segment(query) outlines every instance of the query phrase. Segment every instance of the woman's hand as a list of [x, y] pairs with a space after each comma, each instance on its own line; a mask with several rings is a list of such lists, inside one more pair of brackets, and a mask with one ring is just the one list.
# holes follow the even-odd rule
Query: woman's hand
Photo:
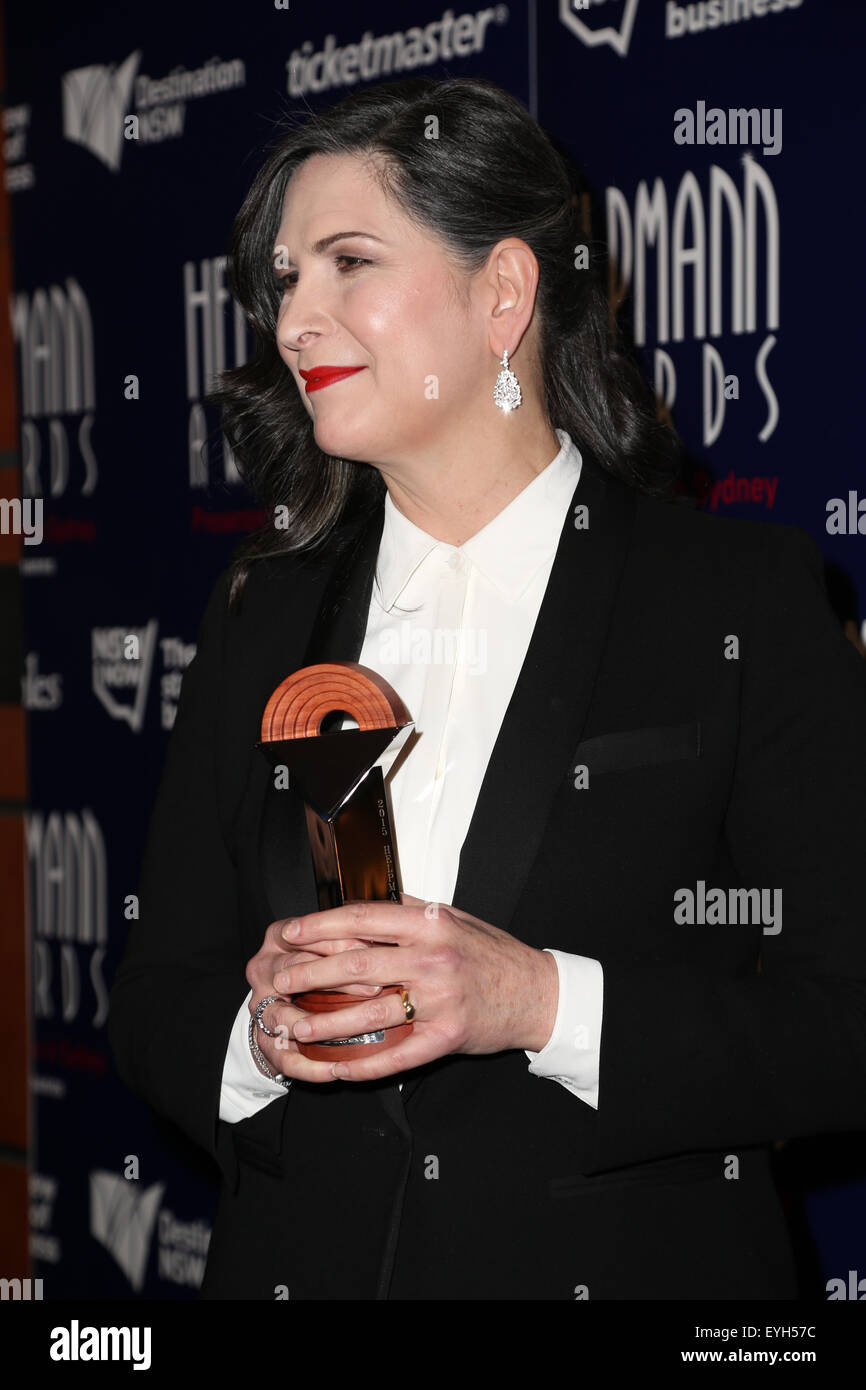
[[[359, 901], [289, 921], [281, 927], [284, 944], [315, 956], [283, 961], [269, 992], [285, 996], [327, 988], [348, 992], [352, 985], [403, 985], [415, 1009], [412, 1035], [370, 1056], [339, 1063], [312, 1062], [282, 1048], [281, 1072], [307, 1080], [343, 1079], [365, 1081], [399, 1073], [451, 1053], [481, 1054], [513, 1049], [542, 1050], [552, 1033], [558, 1003], [558, 975], [554, 958], [463, 911], [403, 894], [401, 903]], [[287, 1036], [307, 1043], [370, 1032], [400, 1024], [406, 1020], [400, 995], [385, 995], [330, 1014], [306, 1015], [293, 1005], [273, 1005], [267, 1012], [270, 1027], [285, 1026]], [[306, 1065], [303, 1075], [294, 1065], [296, 1059]]]
[[[287, 967], [319, 959], [323, 956], [363, 947], [364, 942], [354, 937], [306, 943], [301, 949], [289, 943], [282, 933], [289, 919], [281, 919], [270, 924], [266, 931], [262, 946], [246, 966], [246, 979], [253, 993], [248, 1007], [253, 1017], [262, 998], [283, 992], [275, 987], [275, 976]], [[334, 1081], [330, 1063], [315, 1062], [303, 1057], [291, 1037], [291, 1025], [304, 1016], [302, 1010], [292, 1008], [288, 1002], [284, 1005], [272, 1005], [263, 1011], [263, 1021], [280, 1035], [275, 1038], [268, 1037], [261, 1028], [256, 1029], [257, 1044], [275, 1073], [311, 1081]], [[380, 986], [355, 982], [345, 987], [345, 992], [368, 998], [380, 993]], [[313, 914], [311, 920], [323, 914]]]

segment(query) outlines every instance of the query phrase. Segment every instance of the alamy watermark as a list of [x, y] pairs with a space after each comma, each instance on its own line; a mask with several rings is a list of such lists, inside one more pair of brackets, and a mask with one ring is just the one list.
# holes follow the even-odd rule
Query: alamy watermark
[[39, 1301], [43, 1299], [43, 1282], [41, 1278], [36, 1279], [0, 1278], [0, 1301], [30, 1301], [35, 1300]]
[[25, 545], [40, 545], [43, 538], [43, 499], [0, 498], [0, 534], [23, 535]]
[[427, 628], [408, 622], [382, 629], [378, 638], [378, 660], [384, 664], [394, 666], [432, 665], [459, 666], [472, 675], [484, 675], [487, 671], [487, 630], [482, 628]]
[[695, 890], [681, 887], [674, 892], [674, 919], [678, 924], [741, 925], [762, 925], [764, 935], [778, 935], [782, 928], [782, 890], [762, 888], [706, 888], [705, 880], [698, 880]]
[[681, 145], [760, 145], [764, 156], [780, 154], [782, 147], [782, 108], [776, 108], [707, 108], [706, 101], [698, 101], [694, 112], [689, 108], [678, 108], [674, 113], [674, 141]]
[[74, 1318], [69, 1327], [61, 1325], [52, 1329], [49, 1356], [52, 1361], [121, 1361], [132, 1362], [134, 1371], [149, 1369], [151, 1365], [151, 1327], [83, 1326]]

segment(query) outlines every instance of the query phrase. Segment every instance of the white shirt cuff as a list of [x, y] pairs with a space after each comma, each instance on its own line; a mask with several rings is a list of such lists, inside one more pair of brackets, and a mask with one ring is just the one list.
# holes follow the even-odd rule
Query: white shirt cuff
[[545, 947], [553, 955], [557, 965], [559, 984], [557, 1013], [550, 1040], [540, 1052], [524, 1051], [530, 1062], [529, 1070], [533, 1075], [555, 1080], [594, 1109], [598, 1109], [601, 1031], [603, 1004], [603, 970], [600, 962], [594, 959]]
[[257, 1067], [249, 1047], [248, 1036], [250, 1014], [248, 1008], [253, 995], [251, 989], [239, 1010], [231, 1032], [224, 1065], [220, 1097], [219, 1118], [229, 1123], [236, 1123], [255, 1114], [273, 1100], [288, 1093], [281, 1083], [269, 1079]]

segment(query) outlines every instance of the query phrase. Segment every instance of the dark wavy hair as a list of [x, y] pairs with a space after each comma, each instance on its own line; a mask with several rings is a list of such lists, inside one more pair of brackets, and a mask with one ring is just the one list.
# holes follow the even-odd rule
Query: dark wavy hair
[[[316, 445], [312, 421], [275, 343], [280, 296], [273, 274], [273, 249], [281, 221], [287, 182], [303, 161], [315, 154], [373, 156], [370, 168], [407, 216], [439, 238], [458, 272], [477, 273], [498, 241], [513, 236], [523, 239], [537, 256], [539, 276], [535, 311], [548, 424], [566, 430], [578, 447], [585, 446], [602, 467], [631, 486], [656, 496], [670, 496], [678, 472], [679, 440], [657, 414], [654, 399], [638, 365], [623, 347], [604, 289], [604, 251], [589, 245], [580, 213], [580, 177], [520, 101], [495, 83], [477, 78], [415, 79], [361, 89], [322, 113], [287, 117], [233, 224], [228, 255], [228, 285], [254, 331], [255, 349], [246, 364], [222, 372], [207, 402], [220, 407], [222, 428], [246, 485], [270, 513], [283, 505], [280, 529], [271, 521], [239, 545], [232, 560], [231, 604], [237, 601], [254, 562], [282, 552], [316, 553], [347, 524], [378, 504], [386, 487], [376, 467], [327, 455]], [[575, 269], [575, 246], [588, 245], [589, 268]], [[438, 139], [424, 138], [429, 116], [438, 117]]]

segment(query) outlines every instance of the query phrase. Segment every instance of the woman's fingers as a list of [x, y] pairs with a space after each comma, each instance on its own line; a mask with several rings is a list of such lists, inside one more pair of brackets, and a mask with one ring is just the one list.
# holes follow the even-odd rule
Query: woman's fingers
[[[330, 1063], [314, 1061], [303, 1056], [291, 1036], [292, 1025], [303, 1015], [290, 1005], [274, 1005], [267, 1006], [263, 1013], [264, 1022], [278, 1035], [270, 1038], [260, 1029], [256, 1029], [256, 1042], [274, 1073], [296, 1080], [318, 1083], [332, 1082], [335, 1078]], [[256, 1001], [251, 1001], [251, 1013], [255, 1012]]]
[[303, 947], [293, 946], [283, 939], [281, 950], [288, 952], [309, 953], [319, 956], [339, 954], [348, 950], [360, 948], [370, 943], [355, 937], [348, 937], [343, 939], [329, 940], [316, 940], [304, 943]]
[[[436, 1027], [416, 1018], [422, 1025], [422, 1033], [414, 1033], [393, 1046], [378, 1050], [370, 1058], [358, 1057], [348, 1062], [315, 1061], [304, 1056], [299, 1050], [298, 1044], [333, 1040], [395, 1027], [406, 1021], [400, 995], [390, 995], [380, 999], [323, 1015], [307, 1015], [293, 1005], [270, 1005], [264, 1012], [265, 1022], [279, 1035], [274, 1039], [258, 1033], [259, 1045], [273, 1071], [292, 1079], [321, 1084], [343, 1079], [353, 1081], [381, 1079], [427, 1063], [442, 1054], [442, 1039]], [[299, 1027], [303, 1023], [310, 1027], [309, 1035], [300, 1036]]]
[[[311, 951], [280, 953], [274, 957], [267, 977], [270, 985], [269, 992], [281, 994], [290, 994], [298, 991], [289, 989], [279, 982], [284, 978], [284, 973], [288, 965], [295, 966], [302, 963], [314, 962], [323, 958]], [[343, 987], [345, 992], [371, 998], [380, 992], [382, 986], [365, 982], [363, 983], [348, 983]], [[346, 945], [359, 946], [363, 943], [351, 942]]]
[[314, 940], [319, 948], [326, 940], [346, 940], [352, 935], [364, 941], [370, 939], [395, 945], [416, 940], [427, 924], [424, 911], [418, 906], [379, 900], [361, 900], [348, 902], [336, 908], [327, 909], [288, 920], [282, 924], [282, 937], [289, 946], [306, 949]]
[[[318, 942], [309, 943], [303, 952], [298, 952], [293, 955], [291, 963], [285, 962], [291, 966], [301, 963], [320, 959], [324, 956], [338, 955], [350, 950], [362, 948], [368, 944], [355, 938], [348, 938], [343, 940]], [[381, 985], [367, 983], [347, 984], [340, 987], [346, 992], [364, 997], [373, 997], [381, 991]], [[298, 991], [283, 990], [282, 992], [289, 993]]]
[[[306, 1044], [355, 1036], [394, 1027], [407, 1021], [400, 995], [393, 994], [350, 1007], [321, 1014], [301, 1014], [290, 1030], [293, 1038]], [[297, 1001], [302, 1008], [302, 998]]]
[[357, 950], [343, 952], [335, 956], [322, 957], [308, 962], [297, 962], [280, 969], [274, 979], [275, 988], [282, 994], [293, 995], [312, 990], [327, 989], [346, 989], [356, 982], [378, 985], [392, 984], [412, 972], [412, 954], [409, 950], [391, 947], [377, 947], [367, 945]]
[[[333, 955], [349, 950], [362, 947], [365, 943], [356, 938], [350, 938], [309, 943], [301, 950], [288, 944], [279, 934], [284, 922], [280, 920], [271, 923], [267, 930], [263, 947], [247, 964], [246, 973], [247, 982], [258, 999], [269, 993], [287, 993], [275, 981], [275, 976], [286, 965], [320, 959], [324, 954]], [[365, 997], [372, 997], [379, 993], [381, 986], [365, 983], [346, 984], [346, 992]]]
[[268, 926], [264, 938], [262, 950], [267, 950], [290, 953], [295, 951], [312, 952], [316, 954], [331, 954], [361, 946], [364, 942], [356, 936], [345, 935], [342, 939], [330, 939], [322, 941], [309, 940], [301, 945], [289, 939], [284, 933], [289, 923], [296, 919], [277, 919]]
[[370, 984], [354, 984], [348, 985], [340, 986], [340, 992], [342, 992], [368, 998], [373, 997], [381, 993], [382, 986]]
[[423, 1024], [420, 1029], [413, 1028], [413, 1032], [390, 1047], [377, 1051], [368, 1057], [357, 1056], [348, 1061], [331, 1064], [334, 1079], [352, 1081], [369, 1081], [398, 1076], [405, 1071], [424, 1065], [440, 1057], [447, 1050], [444, 1045], [445, 1039], [432, 1023]]

